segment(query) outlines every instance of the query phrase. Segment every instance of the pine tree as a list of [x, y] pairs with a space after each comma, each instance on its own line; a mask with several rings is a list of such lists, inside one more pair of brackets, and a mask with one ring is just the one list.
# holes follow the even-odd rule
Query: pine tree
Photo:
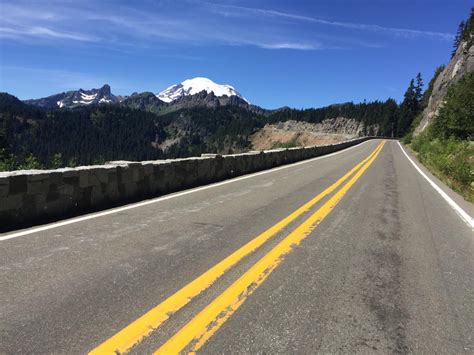
[[12, 130], [13, 118], [11, 112], [2, 113], [2, 122], [0, 122], [0, 160], [4, 160], [8, 158], [10, 154], [10, 146], [12, 138]]
[[472, 38], [474, 35], [474, 6], [471, 10], [470, 16], [464, 27], [462, 35], [461, 40], [470, 42], [471, 44], [472, 42]]
[[423, 80], [421, 74], [422, 73], [418, 73], [416, 77], [416, 85], [414, 89], [415, 94], [414, 98], [415, 114], [417, 114], [420, 109], [422, 100], [423, 98]]
[[397, 129], [398, 129], [397, 136], [401, 137], [407, 133], [409, 129], [412, 122], [416, 115], [417, 105], [416, 93], [415, 88], [415, 83], [414, 79], [412, 79], [404, 95], [404, 99], [400, 106], [400, 115]]
[[397, 135], [398, 129], [399, 107], [397, 103], [394, 99], [390, 98], [384, 103], [385, 120], [385, 124], [382, 128], [381, 134], [393, 138]]
[[458, 27], [457, 33], [456, 33], [453, 45], [453, 50], [451, 55], [451, 59], [455, 54], [464, 36], [465, 28], [466, 28], [466, 24], [463, 19], [463, 21], [461, 21]]

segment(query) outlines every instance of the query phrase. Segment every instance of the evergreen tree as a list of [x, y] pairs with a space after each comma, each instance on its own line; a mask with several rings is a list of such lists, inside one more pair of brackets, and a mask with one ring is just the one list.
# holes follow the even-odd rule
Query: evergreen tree
[[4, 151], [4, 152], [8, 152], [9, 150], [9, 135], [11, 134], [12, 120], [12, 116], [10, 112], [4, 112], [6, 113], [2, 113], [1, 117], [2, 121], [0, 127], [0, 149]]
[[397, 132], [397, 136], [401, 137], [407, 133], [413, 120], [416, 116], [418, 103], [417, 98], [415, 83], [414, 79], [412, 79], [404, 95], [404, 99], [400, 106], [400, 115], [398, 123]]
[[469, 42], [471, 45], [473, 40], [474, 32], [474, 6], [471, 10], [470, 16], [464, 27], [464, 29], [462, 35], [461, 40]]
[[381, 127], [381, 135], [387, 136], [392, 138], [396, 136], [398, 131], [399, 107], [397, 103], [394, 99], [390, 98], [385, 103], [385, 114], [386, 116], [384, 121], [385, 125]]
[[0, 170], [8, 170], [11, 168], [12, 162], [10, 144], [12, 133], [12, 128], [13, 120], [12, 115], [9, 111], [4, 113], [0, 114], [0, 120], [1, 118], [0, 125]]
[[453, 50], [451, 55], [451, 59], [455, 54], [464, 36], [464, 33], [466, 28], [466, 24], [463, 19], [463, 21], [461, 21], [458, 27], [457, 33], [456, 33], [453, 45]]
[[416, 77], [416, 85], [414, 89], [415, 95], [414, 100], [415, 110], [417, 114], [420, 109], [423, 96], [423, 80], [421, 74], [422, 73], [418, 73]]

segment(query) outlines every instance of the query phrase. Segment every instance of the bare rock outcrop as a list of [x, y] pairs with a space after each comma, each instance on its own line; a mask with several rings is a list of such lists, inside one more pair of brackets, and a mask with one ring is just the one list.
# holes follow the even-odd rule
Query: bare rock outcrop
[[469, 46], [467, 42], [462, 42], [459, 46], [455, 54], [448, 64], [436, 79], [427, 106], [422, 113], [422, 119], [418, 127], [415, 128], [414, 134], [417, 135], [424, 131], [433, 121], [442, 105], [447, 92], [450, 85], [456, 82], [460, 79], [467, 73], [474, 70], [474, 45]]
[[[269, 149], [281, 146], [309, 146], [313, 145], [335, 143], [358, 137], [364, 135], [364, 124], [355, 120], [342, 117], [338, 117], [333, 119], [328, 119], [316, 124], [300, 121], [290, 120], [273, 124], [267, 124], [261, 129], [255, 133], [250, 138], [252, 143], [253, 149], [260, 150]], [[374, 131], [378, 132], [378, 127], [374, 127]]]

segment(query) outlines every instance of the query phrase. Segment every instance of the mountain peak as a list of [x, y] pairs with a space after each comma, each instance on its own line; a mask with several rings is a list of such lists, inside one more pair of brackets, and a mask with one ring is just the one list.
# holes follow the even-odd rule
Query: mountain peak
[[172, 85], [163, 91], [157, 94], [157, 97], [161, 100], [168, 103], [176, 100], [184, 96], [188, 96], [197, 94], [203, 91], [207, 92], [208, 94], [213, 93], [216, 97], [227, 96], [229, 97], [236, 96], [248, 102], [240, 93], [236, 91], [234, 87], [226, 84], [218, 84], [210, 79], [203, 77], [196, 77], [191, 79], [188, 79], [179, 84]]
[[97, 90], [102, 94], [100, 95], [109, 96], [111, 95], [111, 88], [109, 84], [105, 84], [99, 89]]
[[47, 108], [70, 108], [80, 106], [87, 106], [93, 104], [113, 103], [119, 101], [118, 98], [111, 93], [111, 89], [108, 84], [104, 84], [101, 88], [88, 90], [80, 89], [76, 91], [70, 91], [35, 100], [27, 100], [26, 103], [37, 106]]

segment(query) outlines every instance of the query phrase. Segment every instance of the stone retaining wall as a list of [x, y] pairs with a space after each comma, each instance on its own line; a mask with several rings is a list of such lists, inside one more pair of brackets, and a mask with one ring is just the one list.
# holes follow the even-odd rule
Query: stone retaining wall
[[134, 162], [117, 161], [98, 166], [86, 166], [53, 170], [28, 170], [0, 173], [0, 230], [10, 230], [42, 221], [48, 221], [149, 198], [262, 170], [334, 152], [362, 142], [372, 138], [367, 137], [330, 145], [284, 149], [221, 156], [210, 154], [192, 158], [169, 160]]

